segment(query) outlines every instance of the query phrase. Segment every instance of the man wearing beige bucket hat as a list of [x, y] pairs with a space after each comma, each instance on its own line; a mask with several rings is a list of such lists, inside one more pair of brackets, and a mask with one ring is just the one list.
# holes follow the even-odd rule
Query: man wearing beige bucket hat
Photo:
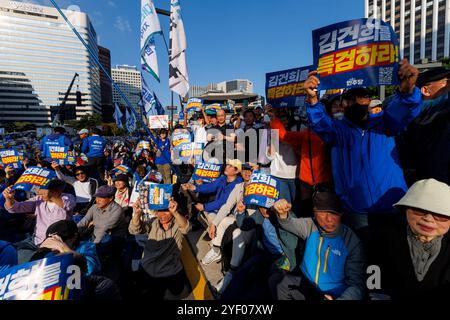
[[450, 186], [433, 179], [419, 181], [412, 186], [404, 197], [394, 206], [406, 214], [406, 223], [388, 227], [373, 237], [373, 242], [370, 248], [372, 264], [379, 265], [381, 272], [381, 291], [394, 299], [441, 298], [450, 294]]

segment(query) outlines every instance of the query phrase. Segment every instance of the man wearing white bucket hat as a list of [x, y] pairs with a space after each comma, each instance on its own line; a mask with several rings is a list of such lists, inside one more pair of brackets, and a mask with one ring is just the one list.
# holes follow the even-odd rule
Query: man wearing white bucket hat
[[419, 181], [414, 184], [403, 198], [393, 206], [406, 214], [406, 224], [386, 228], [374, 237], [370, 250], [373, 264], [378, 265], [381, 271], [381, 291], [394, 299], [441, 298], [450, 294], [450, 186], [433, 179]]

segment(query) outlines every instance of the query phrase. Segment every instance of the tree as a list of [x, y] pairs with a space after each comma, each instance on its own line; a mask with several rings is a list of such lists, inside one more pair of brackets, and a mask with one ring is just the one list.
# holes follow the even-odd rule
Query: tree
[[449, 68], [450, 68], [450, 58], [443, 58], [441, 61], [444, 67]]

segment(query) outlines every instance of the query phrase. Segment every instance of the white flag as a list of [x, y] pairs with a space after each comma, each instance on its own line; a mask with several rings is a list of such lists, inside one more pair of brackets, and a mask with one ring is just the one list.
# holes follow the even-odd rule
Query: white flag
[[141, 0], [141, 54], [142, 68], [147, 71], [159, 82], [159, 72], [155, 41], [154, 39], [154, 35], [162, 33], [160, 24], [159, 19], [152, 0]]
[[169, 81], [169, 88], [184, 98], [188, 95], [189, 89], [189, 80], [186, 62], [186, 52], [187, 44], [183, 22], [181, 14], [180, 0], [171, 0], [171, 14], [170, 18], [171, 22], [170, 27], [170, 53], [171, 51], [170, 59], [169, 72], [170, 76]]

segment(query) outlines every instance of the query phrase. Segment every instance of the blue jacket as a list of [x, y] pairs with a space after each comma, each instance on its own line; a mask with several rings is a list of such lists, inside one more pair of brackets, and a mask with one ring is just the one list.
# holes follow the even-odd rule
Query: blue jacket
[[312, 130], [321, 137], [323, 141], [331, 146], [332, 162], [332, 167], [336, 191], [342, 202], [346, 212], [359, 214], [382, 213], [390, 213], [395, 212], [392, 205], [399, 201], [408, 190], [404, 178], [395, 141], [395, 137], [404, 131], [408, 125], [418, 116], [422, 105], [422, 96], [419, 89], [415, 88], [413, 94], [397, 94], [383, 113], [369, 118], [367, 125], [362, 129], [345, 118], [341, 120], [334, 120], [327, 114], [323, 105], [319, 103], [314, 106], [308, 106], [307, 111]]
[[51, 135], [44, 137], [41, 142], [40, 146], [40, 150], [42, 153], [46, 161], [50, 161], [51, 157], [50, 152], [50, 147], [69, 147], [69, 151], [73, 149], [73, 144], [69, 137], [66, 136], [61, 134], [51, 134]]
[[[96, 245], [90, 241], [82, 241], [79, 245], [75, 250], [76, 252], [84, 257], [86, 261], [87, 269], [85, 275], [97, 274], [101, 272], [101, 263], [97, 253]], [[46, 259], [55, 255], [52, 251], [46, 255]]]
[[17, 253], [16, 249], [10, 243], [6, 242], [0, 240], [0, 272], [7, 269], [12, 267], [18, 264], [18, 260]]
[[76, 250], [76, 252], [84, 256], [86, 260], [87, 266], [87, 275], [90, 275], [101, 272], [101, 263], [97, 253], [96, 245], [92, 242], [88, 241], [83, 241], [85, 242], [81, 242]]
[[312, 218], [292, 218], [293, 214], [291, 213], [289, 219], [278, 219], [280, 227], [306, 241], [301, 269], [302, 273], [317, 290], [323, 294], [328, 294], [336, 299], [359, 300], [364, 297], [365, 285], [365, 261], [362, 244], [356, 235], [347, 227], [341, 224], [337, 231], [333, 233], [324, 233]]
[[106, 145], [106, 141], [103, 137], [99, 136], [91, 136], [83, 140], [82, 150], [81, 151], [89, 158], [99, 158], [104, 157], [104, 152]]
[[163, 142], [160, 138], [157, 138], [156, 143], [157, 148], [162, 151], [162, 155], [160, 157], [156, 157], [155, 162], [156, 165], [159, 165], [170, 164], [171, 160], [171, 155], [170, 148], [171, 144], [169, 139], [167, 139]]
[[216, 194], [215, 200], [204, 205], [205, 210], [209, 213], [216, 213], [220, 209], [223, 204], [225, 204], [230, 194], [236, 185], [244, 181], [242, 179], [239, 175], [233, 182], [227, 184], [227, 177], [223, 175], [220, 178], [213, 182], [200, 185], [196, 187], [196, 192], [204, 194]]

